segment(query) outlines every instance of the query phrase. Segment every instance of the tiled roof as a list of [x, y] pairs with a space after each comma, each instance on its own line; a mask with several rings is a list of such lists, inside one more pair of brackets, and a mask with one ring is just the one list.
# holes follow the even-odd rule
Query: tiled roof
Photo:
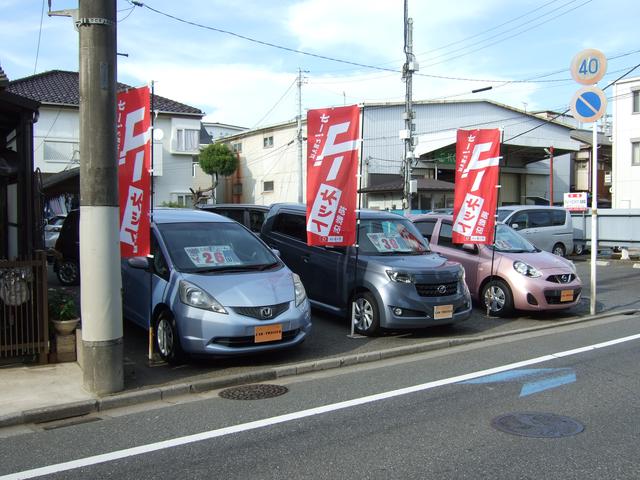
[[[59, 70], [52, 70], [9, 82], [8, 91], [43, 103], [79, 106], [79, 73]], [[161, 112], [197, 115], [203, 116], [204, 112], [194, 107], [159, 96], [154, 95], [154, 108]], [[124, 90], [132, 87], [118, 82], [118, 90]]]
[[1, 66], [0, 67], [0, 88], [6, 87], [8, 85], [9, 81], [8, 77], [6, 75]]

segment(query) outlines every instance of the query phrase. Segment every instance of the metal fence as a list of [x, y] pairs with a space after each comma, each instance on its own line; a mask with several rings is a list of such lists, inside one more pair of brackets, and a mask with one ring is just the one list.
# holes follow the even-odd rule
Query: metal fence
[[48, 315], [47, 302], [47, 267], [46, 256], [44, 252], [36, 252], [33, 259], [11, 260], [0, 260], [0, 363], [7, 359], [33, 359], [46, 364], [49, 351]]

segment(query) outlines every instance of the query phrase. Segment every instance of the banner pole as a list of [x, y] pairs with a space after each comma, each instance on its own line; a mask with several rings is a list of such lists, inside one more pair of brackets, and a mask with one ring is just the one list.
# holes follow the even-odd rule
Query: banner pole
[[[149, 236], [151, 244], [152, 236], [153, 210], [154, 206], [154, 180], [153, 176], [154, 162], [154, 131], [155, 125], [154, 102], [154, 82], [152, 79], [151, 84], [150, 109], [151, 125], [150, 152], [151, 168], [148, 173], [150, 176], [150, 209]], [[149, 314], [148, 319], [149, 323], [148, 348], [148, 358], [149, 362], [153, 362], [154, 352], [154, 326], [152, 321], [153, 295], [153, 270], [150, 265], [149, 272]], [[153, 254], [150, 250], [148, 257], [148, 261], [153, 260]]]
[[[496, 202], [496, 211], [494, 214], [494, 225], [493, 244], [491, 261], [490, 276], [490, 281], [493, 282], [494, 271], [495, 249], [496, 245], [497, 219], [497, 206], [499, 205], [500, 199], [501, 177], [502, 171], [500, 167], [500, 162], [503, 158], [504, 127], [500, 129], [501, 135], [499, 152], [500, 152], [498, 163], [498, 183], [495, 188], [497, 189]], [[486, 317], [490, 316], [490, 307], [488, 304], [486, 307]]]
[[[360, 118], [361, 122], [360, 129], [360, 154], [358, 159], [359, 163], [358, 184], [357, 194], [358, 198], [358, 205], [356, 219], [356, 233], [354, 277], [353, 286], [351, 290], [355, 291], [357, 285], [358, 265], [359, 247], [360, 225], [360, 213], [362, 206], [362, 195], [361, 191], [362, 185], [363, 159], [364, 120], [364, 111], [365, 107], [363, 103], [361, 110], [361, 114]], [[356, 306], [352, 296], [351, 309], [350, 338], [358, 338], [355, 334]]]

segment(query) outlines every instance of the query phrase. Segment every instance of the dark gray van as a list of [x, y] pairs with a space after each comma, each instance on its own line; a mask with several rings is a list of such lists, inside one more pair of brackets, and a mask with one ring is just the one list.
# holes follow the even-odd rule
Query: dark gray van
[[208, 204], [204, 205], [198, 205], [197, 208], [202, 210], [219, 214], [232, 219], [242, 224], [248, 228], [254, 233], [259, 234], [266, 215], [269, 210], [269, 206], [256, 204]]
[[301, 278], [312, 306], [338, 315], [351, 316], [351, 303], [355, 303], [355, 330], [362, 334], [374, 335], [381, 329], [409, 329], [456, 323], [469, 318], [471, 311], [471, 299], [464, 280], [464, 268], [459, 264], [430, 251], [428, 244], [409, 220], [394, 213], [370, 210], [360, 211], [359, 248], [351, 247], [320, 247], [306, 245], [306, 207], [301, 204], [273, 204], [262, 228], [261, 237], [270, 247], [279, 250], [282, 260]]

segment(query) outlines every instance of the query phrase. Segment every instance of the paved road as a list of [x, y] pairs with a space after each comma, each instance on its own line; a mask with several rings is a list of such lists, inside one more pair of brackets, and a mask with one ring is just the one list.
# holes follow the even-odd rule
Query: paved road
[[[170, 407], [105, 412], [80, 425], [50, 424], [50, 428], [0, 441], [0, 476], [50, 465], [49, 478], [118, 478], [139, 480], [149, 478], [373, 478], [457, 478], [640, 479], [638, 431], [634, 417], [640, 393], [640, 379], [637, 368], [640, 357], [640, 317], [633, 315], [595, 321], [436, 352], [287, 379], [288, 393], [274, 398], [242, 401], [220, 398], [215, 391]], [[564, 433], [549, 426], [578, 426], [571, 436], [535, 438], [499, 431], [493, 423], [506, 414], [538, 414], [531, 426], [544, 427], [538, 434]], [[553, 415], [566, 417], [560, 425]]]

